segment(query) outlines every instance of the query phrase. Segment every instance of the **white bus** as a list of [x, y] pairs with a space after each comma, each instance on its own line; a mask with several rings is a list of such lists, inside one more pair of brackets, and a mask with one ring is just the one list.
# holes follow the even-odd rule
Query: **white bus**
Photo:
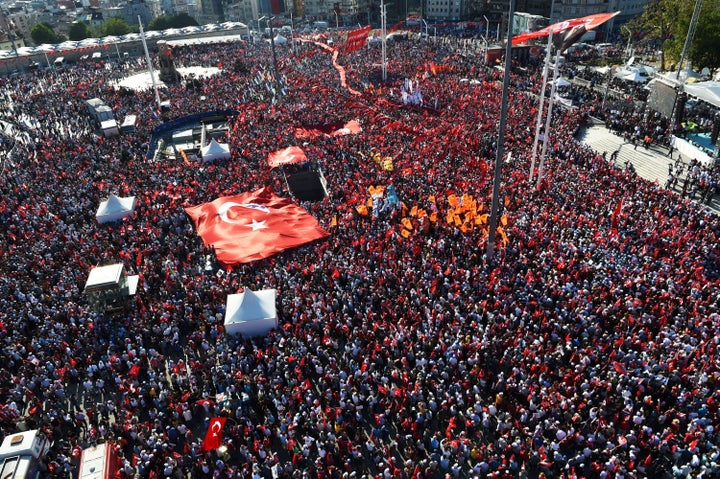
[[0, 477], [3, 479], [38, 479], [45, 467], [43, 460], [50, 447], [50, 442], [44, 434], [37, 430], [31, 430], [10, 435], [5, 438], [0, 446]]

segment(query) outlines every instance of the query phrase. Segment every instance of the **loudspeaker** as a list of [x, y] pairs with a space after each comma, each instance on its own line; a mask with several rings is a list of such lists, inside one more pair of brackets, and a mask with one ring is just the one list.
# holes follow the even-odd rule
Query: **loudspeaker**
[[286, 179], [290, 192], [298, 199], [304, 201], [319, 201], [327, 196], [326, 181], [321, 171], [304, 171], [290, 175]]
[[718, 141], [720, 138], [720, 113], [716, 115], [715, 116], [713, 122], [713, 127], [711, 133], [711, 142], [716, 145], [720, 144]]

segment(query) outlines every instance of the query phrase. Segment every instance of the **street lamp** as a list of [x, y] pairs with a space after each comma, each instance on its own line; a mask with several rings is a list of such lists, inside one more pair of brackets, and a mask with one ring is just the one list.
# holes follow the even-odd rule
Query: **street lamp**
[[628, 36], [627, 45], [626, 44], [625, 55], [625, 61], [627, 62], [631, 56], [631, 50], [630, 50], [632, 35], [632, 31], [624, 25], [621, 25], [621, 29], [623, 29], [627, 32]]
[[489, 35], [489, 18], [488, 20], [487, 16], [483, 15], [484, 21], [485, 19], [486, 29], [486, 36], [485, 34], [486, 43], [487, 43]]
[[0, 10], [0, 14], [2, 15], [4, 26], [7, 31], [8, 37], [11, 41], [16, 60], [19, 64], [21, 69], [24, 71], [23, 63], [19, 62], [19, 55], [17, 47], [15, 41], [15, 32], [11, 29], [7, 19], [7, 12], [4, 10]]
[[280, 99], [281, 91], [280, 79], [279, 77], [277, 60], [272, 23], [275, 17], [272, 16], [268, 17], [261, 17], [267, 20], [269, 26], [270, 32], [270, 37], [271, 47], [273, 62], [273, 67], [276, 86], [277, 96]]

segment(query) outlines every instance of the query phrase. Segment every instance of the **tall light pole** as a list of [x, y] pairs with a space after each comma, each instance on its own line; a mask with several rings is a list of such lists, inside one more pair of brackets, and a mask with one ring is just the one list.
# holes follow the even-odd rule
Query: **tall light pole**
[[386, 5], [384, 1], [385, 0], [381, 0], [381, 26], [382, 48], [381, 46], [382, 54], [382, 80], [386, 82], [387, 76], [386, 53]]
[[697, 25], [699, 18], [700, 12], [702, 8], [703, 0], [696, 0], [694, 9], [693, 13], [686, 37], [678, 66], [676, 77], [676, 80], [679, 80], [680, 73], [682, 70], [684, 61], [691, 44], [694, 38]]
[[487, 44], [489, 36], [489, 18], [488, 20], [487, 16], [483, 15], [484, 21], [485, 19], [486, 30], [485, 39]]
[[151, 60], [147, 46], [146, 39], [141, 18], [138, 14], [138, 19], [139, 29], [147, 63], [149, 73], [151, 77], [151, 80], [155, 95], [158, 107], [158, 111], [162, 110], [161, 102], [156, 82]]
[[627, 33], [628, 34], [628, 38], [625, 51], [625, 62], [627, 65], [627, 63], [631, 57], [631, 48], [630, 50], [632, 35], [632, 31], [624, 25], [621, 25], [621, 29], [624, 29]]
[[[492, 263], [494, 258], [495, 236], [497, 229], [499, 206], [499, 198], [501, 182], [502, 167], [504, 152], [505, 132], [506, 128], [508, 107], [508, 94], [510, 77], [512, 46], [512, 21], [508, 21], [507, 38], [505, 56], [505, 68], [504, 72], [500, 119], [498, 131], [494, 172], [494, 176], [488, 238], [486, 254], [486, 259], [488, 263]], [[509, 13], [508, 18], [512, 19], [514, 15], [515, 5], [515, 0], [510, 0], [509, 5]]]
[[269, 25], [270, 33], [270, 38], [273, 63], [274, 77], [276, 86], [277, 94], [277, 98], [279, 99], [281, 95], [281, 88], [278, 67], [275, 45], [274, 38], [274, 34], [272, 25], [272, 21], [275, 17], [272, 16], [266, 19]]
[[7, 16], [7, 12], [4, 10], [0, 10], [0, 12], [2, 15], [4, 26], [7, 31], [8, 37], [11, 42], [15, 56], [16, 62], [18, 62], [22, 71], [24, 71], [24, 64], [19, 61], [19, 55], [16, 43], [15, 42], [15, 34], [8, 21]]
[[552, 46], [553, 31], [551, 30], [548, 37], [546, 56], [544, 64], [541, 89], [539, 101], [538, 114], [535, 134], [532, 151], [530, 171], [528, 177], [528, 183], [531, 184], [534, 175], [535, 163], [537, 156], [539, 140], [545, 101], [544, 100], [551, 56]]

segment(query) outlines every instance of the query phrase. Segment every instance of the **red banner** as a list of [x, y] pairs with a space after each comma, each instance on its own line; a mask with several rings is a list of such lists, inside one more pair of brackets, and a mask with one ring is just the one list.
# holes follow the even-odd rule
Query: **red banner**
[[584, 26], [585, 31], [591, 30], [604, 23], [620, 13], [621, 12], [615, 12], [611, 13], [600, 13], [580, 18], [571, 19], [556, 23], [535, 32], [526, 32], [512, 37], [512, 44], [516, 45], [527, 42], [528, 40], [542, 37], [546, 37], [551, 33], [555, 35], [577, 27]]
[[213, 246], [219, 262], [226, 265], [250, 262], [269, 257], [281, 251], [302, 245], [329, 235], [319, 224], [317, 220], [301, 207], [292, 203], [290, 199], [279, 197], [266, 187], [258, 190], [229, 197], [221, 197], [209, 203], [186, 208], [186, 212], [194, 221], [197, 231], [206, 246]]
[[323, 125], [312, 125], [301, 127], [297, 127], [295, 130], [295, 137], [298, 139], [311, 139], [320, 136], [332, 137], [341, 136], [352, 134], [356, 134], [362, 132], [362, 127], [356, 120], [352, 120], [345, 123], [335, 123]]
[[223, 438], [223, 428], [227, 418], [221, 417], [213, 417], [210, 421], [209, 426], [201, 447], [203, 451], [217, 450], [221, 446]]
[[268, 163], [271, 169], [272, 168], [288, 164], [293, 164], [306, 162], [308, 159], [303, 150], [299, 147], [295, 146], [291, 146], [277, 151], [271, 152], [268, 156]]
[[360, 49], [366, 45], [367, 39], [369, 34], [371, 30], [371, 26], [367, 26], [353, 30], [348, 33], [347, 39], [344, 45], [344, 52], [347, 53], [353, 52]]

